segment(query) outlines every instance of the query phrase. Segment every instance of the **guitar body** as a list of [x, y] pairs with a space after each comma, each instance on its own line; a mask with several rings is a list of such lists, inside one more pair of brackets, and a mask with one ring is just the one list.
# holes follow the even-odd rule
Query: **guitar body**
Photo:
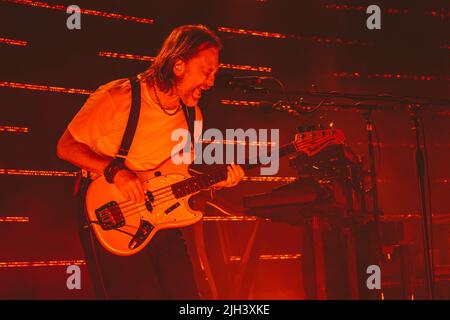
[[107, 182], [103, 176], [99, 177], [90, 184], [86, 196], [86, 206], [88, 217], [97, 238], [103, 247], [113, 254], [124, 256], [132, 255], [143, 249], [151, 240], [160, 229], [176, 228], [191, 225], [202, 219], [202, 212], [190, 209], [188, 202], [191, 195], [176, 199], [170, 187], [173, 184], [184, 180], [190, 177], [187, 165], [175, 165], [169, 160], [156, 169], [151, 171], [137, 172], [148, 198], [145, 203], [136, 203], [126, 200], [115, 185]]

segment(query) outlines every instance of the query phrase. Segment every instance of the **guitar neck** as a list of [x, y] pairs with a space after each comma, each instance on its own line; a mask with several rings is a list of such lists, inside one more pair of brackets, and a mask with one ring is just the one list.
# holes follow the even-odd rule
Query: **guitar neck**
[[[284, 145], [278, 149], [278, 158], [279, 158], [295, 153], [297, 150], [294, 143], [292, 142], [285, 145]], [[262, 163], [258, 163], [256, 159], [255, 158], [254, 164], [244, 164], [243, 166], [245, 170], [248, 170], [260, 167]]]
[[[201, 174], [176, 183], [171, 186], [172, 191], [176, 198], [180, 198], [197, 192], [201, 190], [206, 189], [219, 182], [226, 180], [227, 176], [227, 167], [222, 167], [212, 171], [208, 173]], [[279, 158], [296, 152], [297, 151], [295, 146], [292, 142], [279, 148]], [[253, 164], [246, 164], [242, 165], [245, 170], [249, 170], [255, 168], [260, 167], [262, 163], [257, 163]]]
[[171, 185], [171, 188], [173, 193], [177, 199], [197, 192], [204, 189], [207, 189], [213, 185], [227, 179], [227, 171], [226, 167], [224, 168], [217, 169], [208, 173], [202, 174], [192, 177]]
[[[300, 151], [305, 152], [308, 156], [312, 156], [332, 144], [340, 144], [344, 143], [344, 136], [342, 131], [334, 129], [327, 129], [325, 130], [311, 131], [298, 134], [293, 142], [287, 144], [278, 149], [278, 155], [277, 159], [273, 159], [274, 155], [270, 155], [272, 160], [277, 160], [281, 157]], [[213, 185], [227, 179], [227, 167], [221, 167], [221, 168], [213, 170], [211, 172], [195, 176], [172, 185], [172, 191], [176, 198], [180, 198], [208, 188]], [[261, 166], [261, 163], [256, 160], [258, 159], [251, 159], [252, 161], [248, 161], [249, 164], [242, 165], [245, 170], [247, 170]]]

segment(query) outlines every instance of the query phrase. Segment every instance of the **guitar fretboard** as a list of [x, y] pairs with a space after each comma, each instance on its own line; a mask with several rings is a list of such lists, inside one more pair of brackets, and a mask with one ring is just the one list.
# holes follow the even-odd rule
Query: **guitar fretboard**
[[[192, 177], [174, 184], [171, 187], [172, 191], [176, 198], [180, 198], [210, 187], [215, 184], [222, 181], [226, 180], [227, 176], [227, 171], [226, 166], [212, 171], [211, 172]], [[285, 145], [279, 149], [279, 157], [280, 157], [296, 152], [296, 148], [293, 142]], [[261, 163], [257, 163], [253, 164], [245, 164], [241, 166], [246, 170], [252, 169], [261, 166]]]
[[227, 176], [227, 168], [221, 168], [215, 170], [211, 172], [192, 177], [174, 184], [171, 187], [172, 191], [176, 198], [180, 198], [207, 188], [221, 181], [226, 180]]

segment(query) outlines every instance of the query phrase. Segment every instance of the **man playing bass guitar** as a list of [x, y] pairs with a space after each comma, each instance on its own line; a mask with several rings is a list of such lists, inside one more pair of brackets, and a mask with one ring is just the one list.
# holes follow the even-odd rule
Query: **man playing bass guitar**
[[[102, 179], [114, 187], [123, 199], [122, 203], [131, 203], [138, 209], [137, 205], [148, 201], [148, 193], [138, 172], [157, 169], [162, 163], [170, 161], [172, 149], [177, 142], [170, 139], [174, 129], [188, 128], [187, 117], [200, 121], [202, 117], [198, 104], [203, 91], [212, 88], [219, 65], [219, 51], [222, 46], [220, 40], [211, 30], [201, 25], [186, 25], [174, 29], [167, 38], [152, 65], [136, 78], [140, 106], [129, 149], [119, 157], [132, 106], [132, 80], [121, 79], [110, 82], [98, 88], [90, 97], [70, 123], [60, 139], [57, 148], [58, 156], [90, 173], [91, 177]], [[104, 298], [117, 299], [199, 299], [194, 279], [192, 267], [185, 243], [178, 228], [159, 231], [147, 246], [134, 255], [120, 256], [104, 248], [91, 234], [94, 262], [87, 253], [88, 266], [96, 263], [101, 279], [96, 279]], [[216, 184], [216, 188], [235, 186], [242, 178], [244, 173], [240, 165], [228, 165], [228, 172], [225, 180]], [[114, 207], [96, 211], [100, 220], [106, 213], [111, 215], [104, 219], [102, 227], [106, 230], [114, 215]]]

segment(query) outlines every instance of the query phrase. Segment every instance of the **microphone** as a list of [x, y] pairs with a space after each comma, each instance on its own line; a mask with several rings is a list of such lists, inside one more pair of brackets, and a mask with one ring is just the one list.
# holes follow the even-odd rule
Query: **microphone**
[[264, 76], [235, 76], [228, 74], [222, 74], [217, 76], [216, 82], [215, 86], [220, 88], [227, 89], [238, 89], [245, 93], [250, 93], [261, 92], [268, 93], [268, 90], [265, 85], [265, 80], [271, 79], [270, 77]]

